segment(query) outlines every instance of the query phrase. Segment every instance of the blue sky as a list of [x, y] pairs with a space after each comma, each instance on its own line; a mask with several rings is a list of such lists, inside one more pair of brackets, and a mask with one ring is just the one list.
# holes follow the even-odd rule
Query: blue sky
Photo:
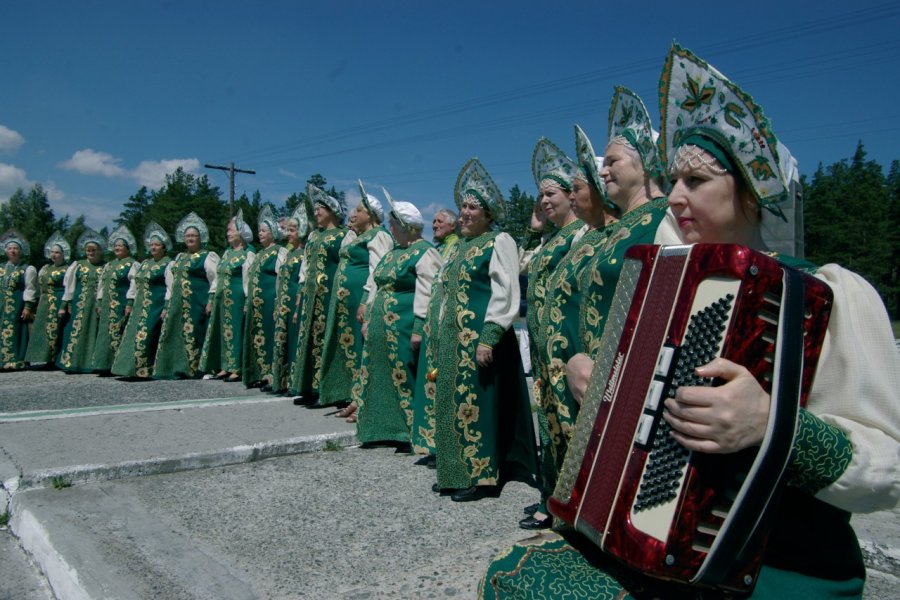
[[544, 135], [574, 154], [573, 123], [580, 123], [599, 149], [605, 145], [607, 114], [614, 84], [626, 85], [640, 94], [657, 122], [657, 83], [666, 52], [673, 39], [696, 52], [752, 94], [772, 120], [775, 132], [798, 159], [802, 174], [851, 155], [859, 138], [871, 156], [886, 166], [900, 155], [896, 141], [900, 131], [900, 2], [682, 2], [514, 2], [345, 1], [261, 2], [232, 1], [68, 1], [5, 2], [0, 52], [0, 201], [37, 181], [46, 187], [56, 214], [84, 214], [93, 226], [109, 225], [139, 186], [159, 187], [166, 172], [180, 166], [208, 177], [227, 194], [227, 175], [202, 168], [204, 163], [229, 164], [258, 172], [236, 178], [237, 193], [260, 190], [263, 198], [278, 205], [316, 172], [355, 199], [357, 177], [380, 196], [382, 185], [396, 198], [416, 202], [428, 219], [439, 206], [451, 205], [455, 175], [469, 157], [478, 155], [505, 192], [514, 184], [533, 192], [530, 159], [536, 140]]

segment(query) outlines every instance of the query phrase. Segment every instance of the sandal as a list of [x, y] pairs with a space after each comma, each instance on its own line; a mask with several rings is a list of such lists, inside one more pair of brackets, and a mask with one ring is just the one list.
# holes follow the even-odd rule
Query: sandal
[[357, 406], [353, 404], [349, 404], [349, 405], [338, 411], [335, 415], [335, 417], [340, 418], [346, 418], [354, 414], [357, 410]]

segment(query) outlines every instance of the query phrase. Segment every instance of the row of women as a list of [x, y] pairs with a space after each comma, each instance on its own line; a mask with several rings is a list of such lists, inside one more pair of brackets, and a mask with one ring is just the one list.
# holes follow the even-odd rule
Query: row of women
[[[577, 165], [549, 143], [539, 144], [534, 161], [543, 211], [559, 228], [535, 253], [529, 266], [529, 325], [540, 410], [542, 498], [552, 494], [575, 429], [584, 426], [576, 419], [584, 394], [602, 393], [602, 386], [588, 386], [626, 249], [637, 243], [732, 243], [766, 251], [762, 228], [764, 220], [784, 217], [779, 205], [787, 195], [792, 158], [753, 99], [725, 76], [686, 49], [674, 44], [666, 59], [660, 83], [661, 132], [657, 139], [644, 104], [630, 91], [617, 87], [610, 110], [609, 135], [602, 161], [596, 159], [586, 135], [576, 126]], [[801, 408], [784, 485], [752, 598], [861, 598], [865, 577], [861, 552], [850, 522], [851, 513], [892, 509], [900, 497], [900, 362], [884, 306], [876, 291], [859, 276], [833, 264], [819, 267], [794, 258], [772, 253], [781, 263], [807, 271], [828, 284], [835, 298], [815, 380], [806, 407]], [[728, 596], [720, 591], [655, 579], [614, 561], [591, 542], [559, 523], [558, 531], [541, 533], [501, 552], [491, 563], [478, 590], [482, 598], [699, 598]], [[681, 386], [665, 403], [664, 417], [676, 442], [692, 452], [726, 454], [760, 445], [768, 422], [771, 398], [744, 366], [719, 358], [697, 369], [697, 376], [722, 383], [716, 387]], [[528, 524], [542, 525], [547, 512], [542, 502]], [[663, 174], [671, 186], [666, 197]]]

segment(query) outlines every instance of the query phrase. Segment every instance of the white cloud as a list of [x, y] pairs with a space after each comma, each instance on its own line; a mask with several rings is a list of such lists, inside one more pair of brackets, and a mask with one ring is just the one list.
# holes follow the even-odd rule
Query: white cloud
[[76, 151], [71, 158], [59, 164], [60, 168], [88, 175], [99, 175], [107, 177], [118, 177], [134, 179], [138, 184], [153, 189], [161, 188], [165, 183], [165, 176], [172, 173], [180, 167], [187, 172], [198, 173], [200, 166], [199, 160], [195, 158], [177, 159], [165, 159], [157, 161], [143, 161], [132, 171], [119, 166], [122, 160], [108, 153], [87, 149]]
[[105, 152], [98, 152], [91, 149], [77, 150], [70, 159], [59, 164], [59, 166], [64, 169], [90, 175], [102, 175], [107, 177], [128, 176], [128, 172], [117, 164], [122, 161]]
[[25, 138], [19, 133], [0, 124], [0, 151], [11, 152], [16, 150], [25, 143]]
[[301, 180], [305, 179], [304, 178], [292, 172], [282, 168], [279, 168], [279, 173], [290, 178]]
[[98, 230], [105, 226], [110, 226], [119, 213], [116, 200], [86, 196], [52, 202], [52, 208], [57, 218], [67, 215], [74, 219], [79, 215], [83, 215], [87, 225]]
[[188, 159], [164, 159], [160, 161], [142, 161], [139, 165], [130, 175], [141, 185], [153, 189], [162, 187], [165, 183], [165, 176], [174, 172], [180, 167], [186, 172], [195, 173], [199, 171], [200, 164], [198, 159], [194, 158]]
[[[7, 201], [16, 190], [20, 188], [27, 191], [36, 183], [28, 179], [26, 171], [13, 165], [0, 163], [0, 201]], [[41, 184], [47, 194], [48, 200], [60, 200], [65, 197], [65, 193], [57, 187], [51, 180]]]

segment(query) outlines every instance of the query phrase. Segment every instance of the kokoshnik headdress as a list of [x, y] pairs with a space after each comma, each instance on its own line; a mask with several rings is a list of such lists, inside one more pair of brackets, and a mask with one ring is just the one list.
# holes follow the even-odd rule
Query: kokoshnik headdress
[[262, 208], [258, 216], [258, 221], [259, 225], [264, 225], [269, 228], [274, 240], [277, 241], [281, 239], [282, 233], [272, 207], [268, 203], [262, 207]]
[[384, 223], [384, 212], [381, 202], [374, 196], [367, 193], [361, 180], [358, 178], [358, 185], [361, 196], [361, 201], [369, 213], [373, 215], [379, 223]]
[[50, 260], [53, 247], [56, 246], [60, 249], [66, 262], [70, 260], [71, 256], [71, 247], [59, 231], [55, 231], [44, 245], [44, 257], [49, 260]]
[[578, 165], [564, 153], [561, 149], [548, 139], [542, 137], [538, 141], [534, 150], [532, 160], [532, 170], [536, 184], [539, 190], [544, 181], [550, 181], [566, 190], [571, 190], [573, 179], [578, 175]]
[[663, 169], [656, 143], [658, 135], [652, 128], [649, 114], [642, 100], [633, 91], [621, 86], [616, 86], [609, 113], [608, 132], [608, 143], [623, 140], [638, 152], [641, 158], [644, 169], [652, 177], [658, 177], [663, 175]]
[[381, 188], [387, 200], [391, 217], [400, 224], [406, 230], [411, 232], [420, 231], [424, 228], [424, 220], [420, 211], [412, 203], [400, 201], [394, 201], [389, 192], [385, 188]]
[[576, 149], [579, 166], [582, 174], [587, 178], [587, 182], [593, 186], [600, 194], [606, 204], [610, 205], [605, 184], [601, 175], [601, 171], [603, 167], [603, 157], [597, 156], [588, 137], [577, 123], [575, 127]]
[[783, 219], [784, 215], [777, 204], [786, 198], [789, 184], [777, 147], [778, 143], [762, 110], [751, 97], [712, 66], [677, 44], [672, 44], [660, 80], [660, 101], [661, 123], [660, 149], [670, 166], [674, 163], [676, 152], [681, 145], [694, 144], [716, 153], [702, 140], [710, 140], [726, 154], [723, 166], [731, 167], [743, 177], [760, 205]]
[[253, 231], [244, 219], [242, 209], [239, 208], [234, 218], [234, 224], [235, 228], [240, 235], [245, 244], [250, 244], [253, 239]]
[[206, 244], [209, 240], [209, 231], [205, 222], [193, 211], [187, 215], [176, 225], [175, 236], [176, 241], [180, 243], [184, 243], [184, 236], [187, 229], [192, 228], [196, 229], [199, 233], [201, 243]]
[[490, 214], [495, 225], [502, 222], [505, 216], [505, 202], [500, 190], [477, 157], [471, 159], [464, 165], [457, 178], [454, 190], [454, 198], [457, 206], [461, 211], [463, 200], [468, 196], [477, 200]]
[[143, 238], [145, 252], [149, 254], [150, 252], [150, 244], [151, 240], [155, 239], [161, 242], [165, 246], [167, 251], [172, 251], [172, 242], [170, 237], [160, 225], [155, 222], [151, 222], [145, 227]]
[[19, 246], [22, 256], [28, 256], [30, 253], [30, 247], [27, 241], [22, 234], [15, 229], [8, 229], [0, 238], [0, 245], [4, 250], [10, 244], [14, 243]]
[[343, 223], [346, 213], [346, 208], [341, 200], [330, 195], [320, 188], [308, 182], [307, 187], [307, 198], [311, 205], [311, 210], [314, 210], [314, 205], [319, 204], [323, 205], [334, 213], [339, 222]]
[[101, 234], [90, 228], [87, 228], [79, 237], [76, 244], [80, 258], [86, 256], [85, 248], [88, 244], [93, 243], [97, 245], [101, 250], [107, 246], [107, 240]]
[[135, 253], [137, 249], [137, 243], [135, 237], [125, 225], [119, 225], [109, 236], [107, 242], [107, 250], [112, 252], [116, 241], [121, 240], [127, 245], [131, 254]]
[[308, 207], [306, 203], [298, 203], [293, 212], [289, 218], [289, 221], [294, 222], [298, 230], [298, 236], [302, 239], [308, 235], [310, 230], [310, 224], [312, 220], [308, 212]]

